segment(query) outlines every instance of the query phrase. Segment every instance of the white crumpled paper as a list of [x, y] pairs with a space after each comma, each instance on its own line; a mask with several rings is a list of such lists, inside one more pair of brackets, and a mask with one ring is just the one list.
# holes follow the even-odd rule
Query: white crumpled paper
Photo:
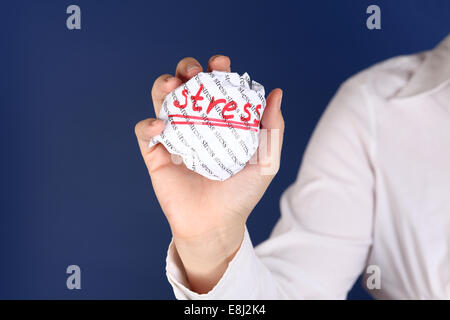
[[264, 87], [255, 81], [251, 81], [249, 76], [246, 72], [241, 76], [237, 73], [214, 71], [210, 73], [201, 72], [166, 96], [161, 108], [158, 118], [166, 121], [166, 126], [161, 134], [152, 138], [150, 142], [150, 147], [161, 142], [170, 153], [180, 155], [186, 167], [210, 179], [223, 181], [240, 171], [254, 154], [258, 147], [260, 126], [260, 120], [266, 105]]

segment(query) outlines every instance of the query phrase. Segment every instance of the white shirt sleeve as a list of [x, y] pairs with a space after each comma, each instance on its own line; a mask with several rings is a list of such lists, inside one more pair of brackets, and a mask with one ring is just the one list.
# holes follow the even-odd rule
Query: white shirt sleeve
[[351, 79], [343, 84], [323, 115], [316, 128], [304, 155], [301, 168], [296, 182], [285, 191], [281, 200], [281, 216], [268, 240], [253, 248], [247, 229], [240, 248], [221, 279], [213, 289], [206, 294], [198, 294], [190, 290], [181, 261], [171, 243], [167, 259], [167, 275], [177, 299], [344, 299], [354, 282], [365, 266], [372, 239], [372, 230], [374, 203], [373, 155], [374, 151], [373, 124], [370, 107], [370, 97], [364, 84], [355, 79]]

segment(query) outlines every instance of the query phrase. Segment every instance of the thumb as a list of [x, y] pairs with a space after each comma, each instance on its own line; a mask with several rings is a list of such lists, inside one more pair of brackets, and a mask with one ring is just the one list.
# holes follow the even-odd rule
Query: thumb
[[266, 107], [263, 114], [261, 121], [261, 128], [266, 129], [277, 129], [284, 130], [284, 121], [283, 117], [281, 113], [281, 106], [283, 91], [278, 88], [271, 91], [268, 96], [266, 100]]
[[281, 111], [282, 93], [283, 95], [282, 89], [274, 89], [268, 96], [266, 100], [266, 108], [264, 111], [261, 121], [261, 126], [260, 139], [258, 151], [258, 162], [260, 169], [260, 174], [274, 177], [273, 176], [278, 172], [285, 124]]

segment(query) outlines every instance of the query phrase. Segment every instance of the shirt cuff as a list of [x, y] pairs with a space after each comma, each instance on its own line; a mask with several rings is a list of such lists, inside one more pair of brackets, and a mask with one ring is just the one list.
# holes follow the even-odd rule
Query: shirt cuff
[[238, 251], [234, 257], [230, 262], [224, 274], [217, 284], [213, 288], [212, 290], [205, 294], [199, 294], [190, 290], [189, 285], [182, 262], [174, 246], [173, 239], [170, 245], [167, 253], [166, 266], [166, 275], [173, 288], [176, 299], [200, 300], [219, 299], [250, 299], [255, 293], [255, 287], [256, 283], [251, 283], [253, 282], [252, 270], [257, 262], [257, 258], [247, 229], [245, 227], [244, 238]]

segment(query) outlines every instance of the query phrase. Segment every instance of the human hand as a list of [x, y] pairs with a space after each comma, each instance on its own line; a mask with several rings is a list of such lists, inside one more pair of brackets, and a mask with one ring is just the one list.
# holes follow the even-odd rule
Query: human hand
[[[246, 221], [250, 213], [259, 201], [278, 170], [284, 129], [284, 122], [281, 112], [282, 91], [276, 88], [268, 95], [264, 112], [261, 121], [261, 129], [267, 130], [267, 136], [278, 134], [278, 143], [271, 146], [270, 139], [268, 145], [270, 161], [277, 162], [269, 164], [274, 168], [270, 174], [264, 173], [263, 165], [267, 159], [260, 159], [254, 164], [248, 163], [239, 173], [224, 181], [211, 180], [188, 169], [171, 155], [161, 143], [149, 148], [149, 140], [163, 131], [165, 122], [157, 119], [146, 119], [137, 124], [135, 130], [141, 152], [149, 173], [158, 200], [171, 228], [174, 244], [184, 266], [192, 290], [202, 294], [211, 290], [221, 277], [240, 246], [244, 233]], [[152, 97], [156, 115], [157, 116], [166, 95], [201, 71], [202, 67], [198, 61], [192, 58], [185, 58], [178, 63], [175, 76], [167, 74], [160, 76], [154, 83], [152, 90]], [[230, 58], [219, 55], [211, 58], [208, 63], [208, 72], [214, 70], [230, 72]]]

